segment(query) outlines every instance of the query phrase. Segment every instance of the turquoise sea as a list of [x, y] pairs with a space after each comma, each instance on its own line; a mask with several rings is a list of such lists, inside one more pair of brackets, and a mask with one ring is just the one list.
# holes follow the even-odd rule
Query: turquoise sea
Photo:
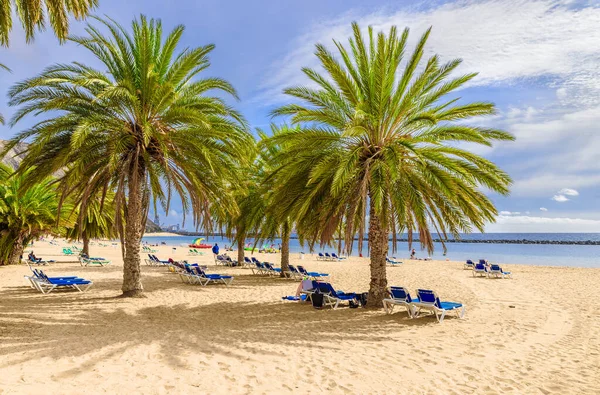
[[[468, 259], [486, 259], [491, 262], [498, 263], [512, 263], [536, 265], [583, 267], [600, 268], [600, 245], [571, 245], [525, 244], [481, 243], [466, 243], [456, 242], [447, 244], [447, 252], [445, 257], [441, 244], [436, 244], [432, 258], [442, 260], [446, 259], [462, 261]], [[497, 233], [495, 234], [476, 234], [462, 235], [461, 240], [524, 240], [573, 241], [600, 241], [600, 233]], [[145, 236], [143, 240], [151, 244], [164, 244], [179, 248], [184, 248], [198, 237], [190, 236], [164, 237]], [[396, 253], [392, 253], [392, 246], [390, 241], [390, 256], [394, 256], [400, 259], [407, 259], [410, 254], [408, 243], [404, 242], [397, 243]], [[310, 253], [308, 246], [302, 246], [297, 239], [292, 239], [290, 243], [290, 249], [292, 253]], [[231, 245], [231, 241], [226, 238], [215, 236], [206, 237], [205, 243], [218, 243], [221, 248], [227, 245]], [[421, 251], [419, 244], [414, 244], [413, 248], [417, 249], [417, 257], [423, 258], [428, 256], [427, 251]], [[337, 251], [331, 247], [320, 248], [316, 246], [315, 253]], [[265, 244], [279, 247], [280, 240], [276, 239]], [[365, 242], [362, 254], [367, 257], [368, 253]], [[355, 242], [353, 255], [357, 255], [357, 243]], [[254, 242], [251, 238], [247, 242]]]

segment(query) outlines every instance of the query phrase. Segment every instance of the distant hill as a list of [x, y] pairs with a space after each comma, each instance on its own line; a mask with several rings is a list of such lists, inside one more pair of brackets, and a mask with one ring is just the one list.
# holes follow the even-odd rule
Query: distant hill
[[[22, 160], [23, 156], [28, 144], [24, 143], [19, 143], [12, 149], [8, 153], [3, 159], [2, 157], [2, 163], [6, 164], [10, 166], [15, 169], [17, 168]], [[148, 218], [146, 225], [146, 232], [160, 232], [161, 230], [159, 226], [149, 219]], [[0, 151], [3, 150], [8, 141], [4, 140], [0, 140]]]

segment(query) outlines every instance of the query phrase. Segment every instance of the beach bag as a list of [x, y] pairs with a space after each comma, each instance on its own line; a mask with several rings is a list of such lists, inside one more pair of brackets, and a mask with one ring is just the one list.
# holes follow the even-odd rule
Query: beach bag
[[367, 303], [367, 301], [368, 293], [360, 293], [362, 294], [358, 294], [357, 297], [359, 303], [362, 307], [366, 307]]
[[349, 307], [352, 308], [358, 308], [359, 306], [359, 305], [358, 301], [354, 302], [356, 301], [350, 300], [349, 303]]
[[320, 292], [318, 288], [317, 288], [315, 292], [311, 295], [312, 304], [315, 309], [320, 309], [323, 307], [324, 295]]

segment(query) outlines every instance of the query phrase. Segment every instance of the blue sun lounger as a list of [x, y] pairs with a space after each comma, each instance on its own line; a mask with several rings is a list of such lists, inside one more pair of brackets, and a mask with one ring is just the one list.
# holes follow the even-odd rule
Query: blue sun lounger
[[405, 307], [409, 317], [413, 318], [413, 302], [419, 302], [419, 299], [413, 299], [408, 291], [403, 287], [398, 287], [392, 286], [389, 290], [391, 298], [387, 298], [383, 300], [383, 305], [385, 310], [388, 315], [393, 313], [394, 306], [400, 306]]
[[342, 260], [347, 258], [342, 256], [342, 257], [336, 255], [336, 253], [333, 253], [331, 254], [332, 258], [333, 258], [339, 261], [341, 261]]
[[273, 265], [273, 264], [266, 262], [264, 262], [264, 265], [271, 275], [279, 275], [281, 272], [281, 268], [278, 268]]
[[288, 278], [297, 279], [301, 279], [303, 278], [303, 274], [293, 265], [288, 265], [288, 269], [289, 269], [285, 274]]
[[387, 257], [386, 256], [386, 261], [387, 263], [392, 265], [393, 266], [399, 265], [403, 263], [401, 261], [397, 261], [392, 259], [390, 259]]
[[309, 272], [302, 266], [298, 265], [297, 268], [300, 273], [304, 276], [315, 279], [318, 279], [322, 277], [328, 277], [329, 275], [330, 274], [314, 272]]
[[336, 309], [342, 301], [346, 301], [350, 302], [356, 299], [356, 293], [345, 293], [341, 291], [337, 291], [333, 288], [331, 284], [326, 282], [316, 282], [317, 286], [319, 290], [324, 296], [323, 303], [330, 306], [334, 309]]
[[463, 318], [465, 310], [464, 305], [460, 303], [441, 301], [434, 291], [430, 290], [418, 289], [417, 292], [418, 301], [411, 302], [411, 306], [413, 307], [413, 318], [417, 318], [422, 310], [431, 311], [435, 316], [439, 323], [443, 321], [446, 314], [450, 312], [455, 312], [459, 318]]
[[505, 278], [512, 278], [512, 276], [511, 272], [502, 271], [504, 270], [497, 264], [492, 264], [488, 272], [488, 277]]
[[200, 267], [196, 267], [193, 269], [195, 272], [195, 279], [200, 285], [205, 286], [211, 283], [220, 283], [224, 284], [228, 286], [233, 282], [234, 278], [233, 276], [217, 274], [208, 274], [203, 271]]
[[464, 265], [464, 269], [467, 269], [472, 270], [475, 266], [474, 262], [470, 259], [465, 261], [467, 262]]
[[473, 269], [473, 275], [474, 277], [479, 276], [486, 277], [488, 276], [488, 272], [486, 266], [483, 264], [479, 263], [475, 265]]
[[68, 288], [75, 289], [80, 292], [85, 292], [93, 285], [92, 281], [77, 277], [72, 276], [60, 277], [48, 277], [43, 271], [39, 270], [40, 271], [34, 271], [34, 276], [28, 278], [35, 289], [39, 290], [42, 294], [47, 294], [58, 288]]

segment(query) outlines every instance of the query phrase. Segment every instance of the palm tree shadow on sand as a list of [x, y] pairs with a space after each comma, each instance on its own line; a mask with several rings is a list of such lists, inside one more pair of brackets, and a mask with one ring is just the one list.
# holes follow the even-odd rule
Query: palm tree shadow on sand
[[[126, 310], [132, 301], [109, 297], [97, 297], [91, 293], [82, 295], [74, 292], [43, 296], [26, 287], [12, 287], [0, 291], [0, 327], [3, 339], [0, 354], [0, 368], [43, 358], [57, 359], [90, 355], [89, 359], [75, 369], [67, 370], [56, 376], [66, 378], [91, 369], [108, 358], [120, 355], [129, 349], [141, 346], [158, 346], [158, 357], [161, 362], [175, 368], [187, 367], [187, 362], [181, 356], [191, 352], [211, 356], [218, 354], [239, 359], [260, 361], [260, 356], [268, 353], [286, 355], [272, 350], [273, 345], [313, 348], [317, 339], [321, 350], [333, 350], [339, 341], [362, 341], [371, 343], [390, 339], [388, 334], [404, 327], [433, 324], [434, 318], [411, 320], [401, 313], [388, 316], [378, 312], [344, 308], [316, 310], [306, 304], [274, 302], [270, 303], [222, 302], [198, 306], [182, 304], [142, 307], [132, 312]], [[173, 287], [185, 287], [190, 290], [190, 299], [210, 294], [211, 287], [188, 286], [174, 281], [153, 281], [147, 277], [149, 294]], [[101, 289], [118, 289], [120, 282], [116, 280], [102, 281]], [[244, 288], [248, 286], [241, 275], [237, 287]], [[270, 283], [277, 284], [277, 279], [263, 279], [263, 286]]]

